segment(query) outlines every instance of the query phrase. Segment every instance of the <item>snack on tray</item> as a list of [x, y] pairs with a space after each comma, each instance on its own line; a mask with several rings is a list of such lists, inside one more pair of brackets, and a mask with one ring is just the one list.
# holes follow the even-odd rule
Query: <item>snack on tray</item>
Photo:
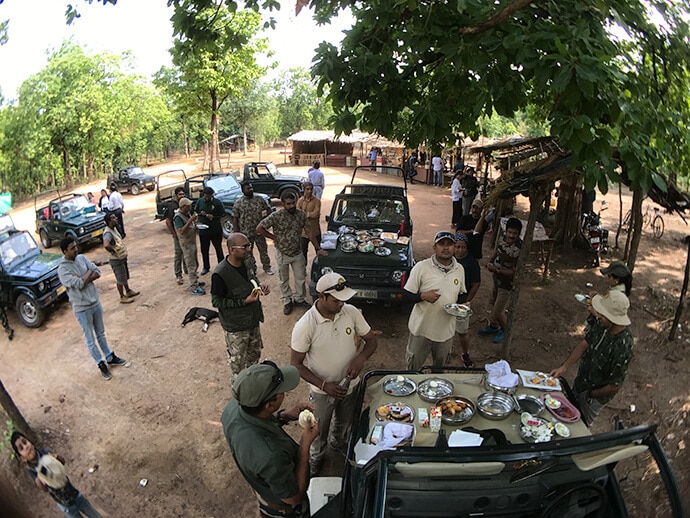
[[390, 414], [390, 410], [388, 406], [387, 405], [383, 405], [377, 408], [378, 415], [384, 418], [388, 416]]
[[376, 444], [382, 439], [383, 435], [383, 433], [384, 425], [380, 424], [378, 424], [374, 426], [372, 430], [370, 439], [370, 443], [375, 445]]
[[420, 427], [429, 427], [430, 422], [429, 421], [429, 416], [428, 412], [426, 408], [418, 408], [418, 423]]
[[442, 409], [442, 413], [447, 413], [453, 416], [457, 413], [462, 412], [466, 407], [467, 409], [467, 404], [451, 399], [441, 404], [440, 407]]
[[441, 423], [442, 411], [440, 407], [432, 407], [430, 411], [430, 427], [432, 432], [436, 432], [440, 431]]

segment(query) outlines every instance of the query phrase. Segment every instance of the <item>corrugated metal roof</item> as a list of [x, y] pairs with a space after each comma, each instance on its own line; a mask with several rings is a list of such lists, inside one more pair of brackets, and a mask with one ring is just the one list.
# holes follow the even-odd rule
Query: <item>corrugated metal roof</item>
[[303, 130], [288, 137], [287, 141], [310, 142], [329, 141], [347, 143], [351, 144], [358, 143], [383, 147], [404, 147], [400, 144], [389, 140], [379, 135], [356, 131], [354, 131], [349, 135], [342, 134], [336, 137], [334, 132], [330, 130]]

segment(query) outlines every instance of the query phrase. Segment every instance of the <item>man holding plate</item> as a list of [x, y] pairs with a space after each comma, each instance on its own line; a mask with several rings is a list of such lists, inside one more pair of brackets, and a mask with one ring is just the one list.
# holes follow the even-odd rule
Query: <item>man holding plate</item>
[[559, 377], [565, 374], [570, 367], [579, 361], [579, 367], [573, 388], [585, 424], [590, 425], [601, 410], [618, 392], [626, 376], [629, 364], [633, 354], [634, 338], [630, 328], [631, 321], [628, 316], [629, 301], [623, 292], [611, 290], [607, 295], [597, 295], [592, 298], [591, 310], [596, 318], [595, 322], [587, 328], [585, 335], [562, 365], [551, 371], [550, 376]]

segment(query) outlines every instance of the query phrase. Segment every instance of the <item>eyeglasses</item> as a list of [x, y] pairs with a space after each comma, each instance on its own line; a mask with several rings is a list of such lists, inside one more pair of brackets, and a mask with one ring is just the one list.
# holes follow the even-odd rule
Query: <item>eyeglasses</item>
[[339, 281], [334, 285], [324, 290], [323, 289], [323, 293], [326, 293], [334, 290], [339, 292], [344, 290], [345, 288], [349, 287], [349, 283], [344, 279], [339, 279]]
[[267, 365], [271, 366], [276, 370], [272, 377], [271, 382], [272, 384], [268, 393], [270, 393], [277, 389], [283, 382], [284, 378], [283, 374], [281, 370], [277, 365], [277, 364], [270, 360], [265, 360], [260, 363], [263, 365]]
[[231, 245], [231, 248], [236, 249], [242, 249], [247, 250], [251, 248], [251, 243], [247, 243], [249, 244], [241, 245]]

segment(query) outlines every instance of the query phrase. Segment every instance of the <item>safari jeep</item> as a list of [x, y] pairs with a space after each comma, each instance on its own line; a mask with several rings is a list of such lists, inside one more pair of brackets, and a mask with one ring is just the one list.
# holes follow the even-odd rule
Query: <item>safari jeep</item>
[[343, 246], [343, 238], [339, 237], [335, 247], [321, 246], [328, 251], [328, 256], [317, 256], [312, 263], [310, 286], [311, 296], [317, 297], [315, 286], [321, 276], [334, 271], [342, 275], [357, 293], [353, 300], [372, 302], [401, 302], [403, 288], [414, 262], [412, 250], [412, 235], [413, 227], [408, 204], [406, 181], [399, 167], [382, 167], [390, 179], [401, 177], [402, 185], [366, 184], [355, 184], [356, 172], [369, 169], [361, 166], [355, 169], [350, 183], [335, 197], [330, 214], [327, 218], [327, 229], [330, 234], [354, 234], [374, 231], [383, 233], [388, 241], [377, 247], [357, 247], [354, 251]]
[[[428, 411], [437, 404], [422, 398], [419, 391], [424, 381], [429, 386], [433, 375], [453, 384], [453, 396], [461, 394], [475, 404], [483, 389], [477, 382], [484, 370], [447, 367], [441, 370], [425, 368], [419, 372], [373, 371], [366, 374], [357, 388], [358, 405], [355, 409], [343, 477], [313, 478], [308, 492], [313, 516], [321, 518], [463, 517], [482, 516], [520, 518], [625, 518], [629, 516], [625, 496], [620, 486], [616, 465], [628, 458], [646, 467], [645, 473], [658, 472], [658, 478], [646, 483], [654, 490], [645, 495], [655, 516], [679, 518], [686, 516], [680, 491], [667, 457], [655, 433], [656, 425], [641, 425], [626, 430], [617, 418], [611, 431], [594, 435], [580, 419], [567, 423], [568, 437], [554, 436], [537, 443], [521, 428], [522, 414], [510, 411], [504, 420], [489, 420], [473, 408], [465, 423], [443, 410], [440, 430], [435, 432], [419, 418], [419, 410]], [[415, 431], [398, 446], [395, 432], [386, 435], [388, 424]], [[406, 409], [408, 413], [400, 411], [404, 423], [381, 419], [380, 409]], [[374, 430], [382, 426], [389, 449], [381, 447], [383, 439], [373, 445]], [[570, 386], [561, 378], [562, 395], [574, 402]], [[403, 395], [394, 391], [402, 376], [410, 390]], [[547, 424], [555, 420], [547, 408], [540, 414]], [[465, 434], [480, 439], [481, 445], [468, 445]], [[539, 392], [520, 386], [519, 393]], [[464, 447], [453, 441], [466, 441]]]
[[[96, 241], [102, 241], [102, 235], [106, 226], [104, 213], [97, 211], [95, 206], [89, 202], [85, 195], [73, 193], [62, 195], [56, 189], [37, 195], [34, 199], [36, 222], [36, 231], [44, 248], [50, 248], [54, 242], [58, 242], [67, 236], [73, 237], [80, 246]], [[56, 192], [57, 196], [45, 204], [39, 204], [39, 198]]]

